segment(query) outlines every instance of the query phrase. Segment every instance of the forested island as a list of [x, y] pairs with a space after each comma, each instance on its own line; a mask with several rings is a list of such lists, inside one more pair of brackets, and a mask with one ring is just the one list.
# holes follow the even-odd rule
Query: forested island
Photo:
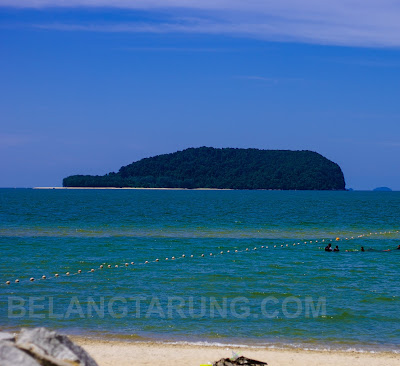
[[63, 179], [63, 187], [115, 187], [168, 188], [184, 188], [188, 189], [203, 188], [232, 189], [310, 190], [345, 190], [345, 182], [341, 167], [316, 152], [308, 151], [272, 150], [199, 147], [201, 148], [189, 148], [185, 150], [143, 159], [120, 168], [117, 173], [112, 172], [103, 176], [79, 175], [74, 175]]

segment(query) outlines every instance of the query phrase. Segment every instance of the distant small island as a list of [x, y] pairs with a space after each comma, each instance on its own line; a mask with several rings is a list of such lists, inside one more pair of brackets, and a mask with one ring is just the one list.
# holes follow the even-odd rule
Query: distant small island
[[379, 188], [375, 188], [373, 191], [389, 192], [392, 192], [392, 189], [388, 187], [377, 187]]
[[341, 168], [335, 163], [315, 152], [307, 151], [272, 150], [200, 147], [146, 158], [120, 168], [117, 173], [112, 172], [103, 176], [79, 175], [74, 175], [63, 179], [63, 187], [116, 187], [120, 188], [131, 187], [154, 188], [184, 188], [189, 189], [204, 188], [227, 189], [244, 189], [249, 190], [258, 189], [281, 190], [345, 190], [345, 181]]

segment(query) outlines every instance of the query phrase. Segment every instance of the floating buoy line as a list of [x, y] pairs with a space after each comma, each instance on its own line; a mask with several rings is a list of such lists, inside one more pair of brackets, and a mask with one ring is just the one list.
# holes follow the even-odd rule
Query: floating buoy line
[[[43, 275], [38, 277], [31, 277], [23, 281], [19, 279], [17, 279], [0, 284], [0, 286], [9, 286], [13, 284], [18, 284], [22, 282], [30, 282], [43, 281], [53, 279], [57, 279], [61, 277], [70, 277], [86, 273], [92, 273], [99, 271], [115, 268], [124, 268], [148, 265], [152, 263], [157, 263], [161, 261], [174, 261], [183, 259], [213, 257], [233, 253], [233, 254], [250, 252], [259, 250], [287, 248], [300, 245], [315, 244], [328, 243], [354, 240], [375, 235], [379, 235], [398, 234], [400, 231], [387, 231], [383, 232], [372, 232], [355, 236], [347, 237], [343, 238], [337, 237], [333, 239], [324, 239], [304, 241], [300, 241], [290, 244], [285, 244], [263, 245], [252, 248], [247, 248], [240, 250], [239, 249], [220, 251], [207, 253], [203, 253], [199, 255], [187, 255], [183, 254], [180, 256], [175, 257], [175, 256], [161, 258], [157, 258], [154, 260], [148, 260], [136, 263], [137, 262], [127, 262], [114, 265], [103, 263], [83, 272], [80, 268], [75, 272], [56, 273], [52, 276]], [[323, 249], [320, 246], [319, 249]]]

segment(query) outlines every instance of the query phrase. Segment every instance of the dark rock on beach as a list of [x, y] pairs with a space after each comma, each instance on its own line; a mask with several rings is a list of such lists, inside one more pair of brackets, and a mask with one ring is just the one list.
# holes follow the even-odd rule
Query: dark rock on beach
[[15, 337], [11, 334], [7, 333], [0, 333], [0, 366], [7, 366], [69, 366], [73, 365], [80, 366], [97, 366], [97, 364], [90, 355], [79, 346], [75, 344], [67, 337], [43, 328], [36, 328], [34, 329], [22, 329], [20, 333]]
[[250, 359], [242, 356], [234, 360], [228, 358], [222, 359], [214, 363], [213, 366], [237, 366], [241, 365], [254, 366], [265, 366], [268, 364], [267, 363]]
[[21, 365], [26, 366], [40, 366], [40, 364], [33, 358], [23, 351], [22, 351], [17, 348], [11, 343], [0, 341], [0, 366], [17, 366]]
[[15, 336], [13, 334], [4, 332], [0, 332], [0, 342], [5, 341], [9, 341], [13, 342], [15, 340]]

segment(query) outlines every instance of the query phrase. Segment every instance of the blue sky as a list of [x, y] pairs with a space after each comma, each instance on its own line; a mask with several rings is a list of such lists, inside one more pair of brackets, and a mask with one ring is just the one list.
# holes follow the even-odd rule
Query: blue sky
[[318, 0], [243, 1], [201, 0], [71, 0], [67, 1], [37, 0], [0, 0], [0, 187], [60, 186], [63, 177], [73, 174], [104, 174], [141, 158], [196, 146], [233, 147], [253, 147], [265, 149], [306, 149], [316, 151], [340, 164], [345, 174], [347, 186], [357, 189], [370, 189], [384, 185], [400, 190], [400, 3], [395, 1], [347, 0], [328, 1]]

